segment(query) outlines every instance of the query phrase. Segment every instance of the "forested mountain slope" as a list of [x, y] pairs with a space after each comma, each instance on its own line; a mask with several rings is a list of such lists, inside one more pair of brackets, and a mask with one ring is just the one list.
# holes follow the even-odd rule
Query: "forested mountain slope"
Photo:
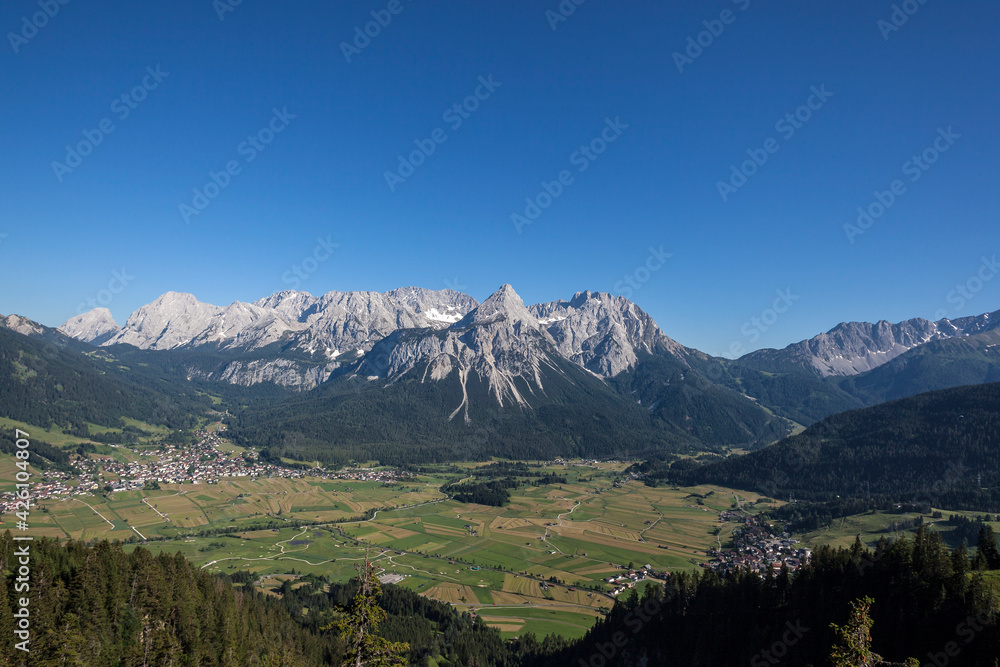
[[840, 498], [870, 498], [899, 503], [926, 503], [950, 509], [1000, 510], [1000, 384], [988, 384], [931, 392], [865, 409], [846, 412], [825, 419], [801, 433], [754, 453], [695, 468], [675, 461], [667, 471], [661, 466], [653, 476], [683, 484], [708, 483], [756, 490], [784, 499], [828, 501]]

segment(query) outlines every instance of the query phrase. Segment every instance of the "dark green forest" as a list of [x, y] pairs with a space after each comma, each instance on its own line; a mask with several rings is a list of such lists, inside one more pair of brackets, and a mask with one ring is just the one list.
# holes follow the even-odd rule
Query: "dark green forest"
[[[408, 659], [412, 665], [422, 665], [427, 658], [432, 658], [442, 667], [477, 665], [481, 667], [516, 667], [523, 658], [510, 643], [503, 640], [498, 631], [485, 625], [480, 618], [458, 611], [450, 605], [423, 597], [405, 588], [383, 584], [377, 603], [388, 613], [388, 619], [379, 627], [379, 635], [391, 641], [409, 643]], [[306, 576], [295, 583], [305, 582], [305, 586], [292, 586], [290, 582], [281, 587], [281, 605], [311, 631], [317, 632], [331, 616], [335, 609], [346, 606], [358, 591], [357, 579], [347, 583], [329, 583], [326, 579]], [[552, 652], [568, 645], [564, 639], [552, 637], [543, 642], [546, 651]], [[256, 577], [248, 574], [234, 577], [235, 581], [249, 581]]]
[[[784, 569], [764, 576], [744, 571], [722, 578], [712, 572], [671, 574], [666, 583], [624, 597], [583, 639], [573, 642], [550, 637], [543, 640], [528, 633], [508, 642], [473, 616], [398, 587], [384, 586], [377, 603], [389, 613], [378, 635], [409, 644], [406, 658], [410, 665], [427, 665], [431, 659], [444, 667], [561, 667], [580, 664], [631, 667], [654, 665], [752, 667], [774, 664], [825, 666], [836, 638], [830, 623], [845, 624], [852, 602], [866, 596], [873, 598], [871, 648], [889, 662], [900, 664], [908, 658], [956, 667], [993, 667], [1000, 652], [998, 585], [1000, 554], [994, 533], [981, 528], [977, 556], [971, 561], [964, 547], [950, 553], [938, 534], [920, 529], [912, 539], [882, 540], [872, 550], [858, 542], [850, 549], [817, 548], [810, 562], [793, 575]], [[127, 554], [119, 544], [40, 541], [31, 544], [30, 591], [17, 591], [16, 544], [7, 533], [0, 537], [0, 566], [5, 585], [0, 590], [0, 665], [340, 665], [343, 648], [336, 633], [324, 629], [356, 595], [359, 583], [331, 584], [325, 578], [308, 575], [280, 586], [275, 597], [244, 589], [257, 577], [249, 572], [226, 576], [203, 574], [180, 556], [153, 555], [141, 547]], [[31, 653], [23, 655], [13, 647], [16, 600], [30, 594]]]
[[[18, 557], [14, 553], [26, 543], [13, 541], [9, 533], [0, 536], [0, 567], [5, 585], [0, 589], [0, 665], [79, 665], [89, 667], [147, 665], [324, 665], [335, 659], [339, 650], [335, 637], [317, 635], [300, 626], [276, 600], [238, 590], [221, 578], [200, 572], [181, 556], [154, 555], [141, 547], [127, 555], [119, 544], [99, 543], [91, 547], [78, 542], [59, 544], [46, 539], [30, 542], [30, 575], [27, 582], [17, 582]], [[30, 601], [30, 654], [14, 649], [14, 606], [22, 596]], [[15, 588], [26, 583], [31, 589]]]
[[[71, 541], [62, 544], [45, 539], [30, 543], [30, 574], [26, 583], [17, 581], [18, 551], [25, 543], [13, 541], [9, 532], [0, 536], [0, 571], [4, 584], [0, 592], [0, 664], [113, 666], [150, 665], [339, 665], [343, 649], [335, 633], [321, 629], [339, 616], [358, 590], [357, 580], [343, 585], [310, 575], [281, 586], [276, 597], [254, 592], [249, 586], [257, 577], [248, 572], [230, 576], [204, 574], [179, 555], [153, 555], [142, 546], [127, 554], [119, 543], [100, 542], [91, 546]], [[443, 667], [476, 664], [485, 667], [512, 667], [518, 663], [517, 656], [496, 630], [446, 604], [430, 600], [400, 587], [384, 586], [377, 603], [389, 613], [378, 634], [391, 640], [409, 642], [409, 663], [419, 666], [425, 657], [433, 657]], [[26, 595], [30, 601], [31, 652], [23, 655], [14, 648], [17, 600]], [[562, 641], [548, 640], [549, 649], [565, 646]]]
[[507, 505], [510, 501], [510, 490], [521, 486], [516, 479], [505, 478], [507, 479], [494, 479], [489, 481], [466, 483], [453, 483], [441, 487], [441, 491], [454, 500], [464, 503], [473, 503], [499, 507]]
[[[931, 392], [866, 409], [847, 412], [824, 419], [802, 433], [748, 455], [697, 466], [688, 462], [648, 461], [645, 466], [648, 484], [666, 483], [688, 485], [707, 483], [754, 490], [779, 499], [825, 503], [849, 513], [904, 504], [916, 507], [941, 507], [957, 510], [1000, 512], [1000, 383]], [[786, 512], [801, 511], [793, 503]]]
[[87, 423], [113, 427], [123, 426], [121, 418], [126, 417], [174, 429], [191, 428], [196, 422], [196, 417], [211, 407], [211, 399], [192, 388], [133, 371], [102, 353], [86, 354], [94, 348], [66, 339], [55, 338], [61, 345], [44, 338], [27, 337], [0, 326], [0, 416], [47, 428], [53, 426], [88, 437]]
[[[68, 472], [74, 470], [66, 451], [41, 440], [32, 439], [32, 467], [41, 470], [54, 469]], [[15, 429], [0, 428], [0, 453], [15, 455], [18, 450], [14, 444], [18, 438]]]
[[[265, 455], [275, 461], [281, 457], [334, 464], [375, 459], [389, 465], [451, 461], [485, 460], [495, 456], [517, 459], [544, 459], [560, 456], [636, 457], [663, 450], [688, 449], [697, 443], [692, 437], [672, 427], [654, 424], [644, 408], [616, 396], [603, 383], [566, 361], [563, 374], [553, 373], [546, 379], [546, 398], [533, 407], [499, 406], [486, 385], [471, 373], [466, 386], [470, 407], [470, 424], [460, 416], [449, 420], [450, 413], [463, 402], [462, 389], [457, 380], [421, 383], [419, 371], [386, 386], [360, 378], [341, 378], [285, 400], [249, 408], [230, 419], [230, 435], [240, 444], [252, 444], [265, 448]], [[524, 395], [532, 395], [529, 386], [518, 387]]]
[[707, 569], [700, 576], [686, 573], [672, 575], [665, 587], [648, 587], [641, 598], [634, 594], [621, 602], [582, 639], [554, 655], [526, 659], [525, 667], [676, 665], [686, 667], [763, 667], [770, 664], [825, 667], [837, 638], [829, 624], [847, 622], [851, 602], [865, 596], [873, 597], [871, 647], [886, 663], [901, 664], [910, 657], [920, 661], [916, 664], [957, 667], [994, 667], [1000, 654], [996, 574], [972, 570], [965, 550], [950, 553], [937, 534], [920, 530], [912, 540], [880, 541], [873, 551], [858, 543], [851, 549], [818, 548], [810, 563], [793, 576], [784, 570], [766, 577], [746, 572], [722, 579]]

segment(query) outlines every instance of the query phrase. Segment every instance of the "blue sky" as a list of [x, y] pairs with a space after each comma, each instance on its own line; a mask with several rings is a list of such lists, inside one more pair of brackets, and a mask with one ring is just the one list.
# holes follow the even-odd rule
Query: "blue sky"
[[[330, 290], [386, 290], [405, 285], [456, 287], [482, 300], [503, 283], [511, 283], [528, 303], [566, 298], [583, 289], [628, 294], [678, 341], [714, 354], [788, 345], [845, 321], [970, 315], [1000, 309], [1000, 281], [990, 260], [998, 253], [1000, 60], [1000, 7], [994, 2], [879, 2], [801, 3], [755, 0], [673, 3], [563, 2], [516, 3], [409, 0], [346, 3], [179, 0], [171, 2], [51, 2], [48, 18], [38, 0], [8, 0], [0, 9], [0, 121], [0, 309], [56, 326], [88, 302], [107, 304], [120, 324], [136, 308], [173, 289], [222, 305], [296, 287], [318, 295]], [[879, 215], [855, 229], [859, 206]], [[532, 211], [525, 198], [547, 206]]]

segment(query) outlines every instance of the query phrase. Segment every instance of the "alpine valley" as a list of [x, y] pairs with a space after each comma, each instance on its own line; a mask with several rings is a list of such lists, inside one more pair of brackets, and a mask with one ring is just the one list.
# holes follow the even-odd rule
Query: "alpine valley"
[[404, 665], [521, 667], [780, 664], [821, 664], [855, 636], [892, 660], [832, 665], [918, 664], [912, 655], [940, 656], [962, 627], [973, 634], [955, 665], [991, 665], [1000, 650], [997, 528], [1000, 524], [1000, 312], [953, 320], [845, 323], [805, 341], [728, 360], [676, 342], [636, 304], [620, 296], [583, 290], [564, 300], [527, 306], [509, 284], [480, 302], [464, 293], [407, 287], [385, 292], [286, 292], [222, 308], [173, 291], [140, 308], [120, 326], [104, 308], [84, 313], [53, 329], [20, 315], [0, 316], [0, 480], [33, 480], [30, 512], [12, 491], [0, 496], [0, 648], [12, 655], [18, 625], [14, 564], [30, 524], [32, 653], [48, 661], [1, 664], [139, 665], [144, 664], [358, 665], [351, 641], [361, 632]]
[[[126, 395], [143, 406], [131, 384], [163, 397], [146, 408], [130, 408], [130, 418], [152, 418], [211, 393], [239, 398], [230, 404], [230, 435], [243, 445], [264, 447], [268, 457], [332, 463], [371, 459], [392, 463], [503, 457], [599, 456], [635, 459], [666, 451], [757, 449], [832, 414], [937, 389], [1000, 381], [1000, 313], [933, 322], [917, 318], [899, 323], [848, 323], [781, 350], [758, 350], [736, 360], [714, 357], [674, 341], [640, 307], [621, 296], [584, 291], [565, 301], [526, 305], [510, 285], [504, 285], [482, 303], [461, 292], [407, 287], [385, 292], [330, 292], [319, 297], [296, 291], [280, 292], [254, 302], [217, 306], [171, 291], [135, 311], [120, 327], [102, 307], [72, 318], [54, 331], [17, 315], [4, 318], [5, 363], [23, 379], [6, 390], [31, 393], [52, 374], [52, 356], [81, 375], [119, 387], [87, 397], [65, 395], [48, 404], [48, 418], [78, 432], [89, 423], [115, 427], [100, 418], [83, 419], [77, 407], [92, 404], [91, 412], [111, 396]], [[19, 419], [28, 401], [3, 401], [4, 418]]]

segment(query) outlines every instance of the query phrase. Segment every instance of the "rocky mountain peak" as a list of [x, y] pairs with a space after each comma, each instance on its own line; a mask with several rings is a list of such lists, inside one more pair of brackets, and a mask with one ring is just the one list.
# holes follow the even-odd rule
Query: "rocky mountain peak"
[[171, 349], [188, 344], [199, 334], [203, 332], [213, 318], [219, 314], [223, 309], [217, 306], [200, 302], [192, 294], [173, 292], [166, 292], [151, 303], [141, 307], [130, 316], [121, 330], [104, 344], [129, 344], [145, 349]]
[[555, 341], [560, 352], [574, 362], [603, 377], [612, 377], [635, 366], [640, 353], [668, 352], [683, 361], [687, 349], [665, 335], [648, 314], [626, 298], [600, 292], [583, 291], [575, 294], [569, 302], [563, 300], [532, 306], [530, 310]]
[[23, 316], [13, 314], [5, 317], [0, 316], [0, 325], [12, 330], [23, 335], [34, 336], [44, 335], [46, 329], [41, 325]]
[[103, 343], [118, 333], [121, 329], [115, 321], [111, 313], [107, 308], [100, 307], [71, 318], [57, 329], [72, 338], [96, 345]]
[[253, 305], [272, 310], [287, 320], [305, 322], [311, 309], [315, 306], [319, 299], [307, 292], [290, 290], [284, 290], [254, 302]]
[[523, 323], [535, 328], [539, 328], [539, 322], [526, 306], [521, 298], [509, 284], [504, 284], [493, 294], [456, 324], [457, 327], [466, 327], [501, 320], [505, 320], [510, 323]]
[[896, 323], [881, 320], [877, 322], [842, 322], [825, 333], [789, 346], [780, 351], [780, 355], [810, 366], [822, 376], [851, 376], [877, 368], [912, 349], [933, 341], [978, 334], [1000, 326], [1000, 312], [960, 318], [955, 320], [944, 319], [934, 322], [921, 318], [915, 318]]
[[477, 301], [469, 295], [449, 289], [441, 290], [433, 290], [417, 287], [401, 287], [386, 293], [387, 296], [402, 307], [422, 316], [434, 323], [440, 325], [449, 325], [459, 321], [472, 310], [479, 305]]

